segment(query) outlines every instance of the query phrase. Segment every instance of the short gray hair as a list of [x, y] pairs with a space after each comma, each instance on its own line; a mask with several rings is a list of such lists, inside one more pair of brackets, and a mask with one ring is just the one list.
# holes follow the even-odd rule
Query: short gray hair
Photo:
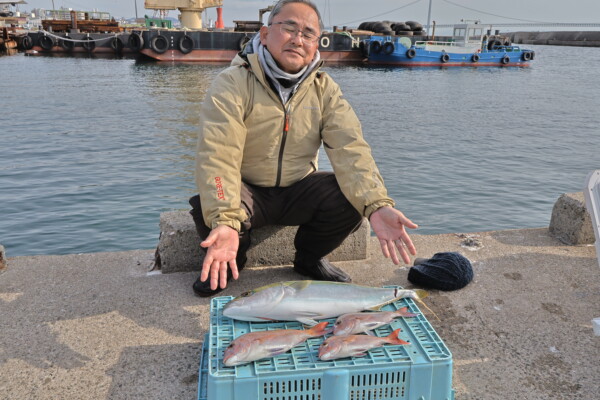
[[275, 5], [270, 14], [267, 22], [270, 26], [274, 17], [281, 12], [281, 10], [285, 5], [293, 3], [300, 3], [305, 4], [312, 8], [316, 13], [318, 18], [319, 28], [321, 32], [324, 30], [324, 27], [321, 15], [315, 3], [310, 0], [279, 0]]

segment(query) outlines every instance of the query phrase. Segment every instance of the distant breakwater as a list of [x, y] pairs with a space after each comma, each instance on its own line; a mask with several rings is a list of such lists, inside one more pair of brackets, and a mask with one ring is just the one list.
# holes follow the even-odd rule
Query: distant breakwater
[[546, 32], [513, 32], [505, 33], [511, 40], [515, 44], [551, 45], [564, 46], [575, 46], [596, 47], [600, 47], [600, 31], [548, 31]]

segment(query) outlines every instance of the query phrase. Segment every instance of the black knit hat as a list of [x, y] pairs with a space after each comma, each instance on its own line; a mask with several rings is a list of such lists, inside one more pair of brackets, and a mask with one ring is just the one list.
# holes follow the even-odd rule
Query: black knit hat
[[466, 286], [473, 278], [473, 270], [470, 261], [459, 253], [453, 252], [447, 252], [443, 253], [436, 253], [432, 258], [419, 261], [419, 264], [410, 268], [408, 275], [408, 280], [413, 283], [424, 287], [447, 291], [460, 289]]

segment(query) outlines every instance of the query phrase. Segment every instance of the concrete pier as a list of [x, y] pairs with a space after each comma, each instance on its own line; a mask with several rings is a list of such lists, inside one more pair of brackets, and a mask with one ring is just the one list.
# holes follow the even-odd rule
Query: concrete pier
[[[198, 271], [165, 274], [151, 270], [155, 249], [135, 251], [56, 256], [7, 257], [7, 267], [0, 272], [0, 399], [59, 399], [63, 400], [134, 399], [196, 399], [201, 345], [209, 323], [210, 299], [196, 297], [190, 289]], [[431, 291], [426, 302], [441, 319], [426, 315], [453, 355], [453, 386], [459, 400], [554, 399], [595, 399], [600, 391], [600, 336], [595, 336], [592, 319], [600, 317], [600, 270], [593, 244], [567, 245], [551, 235], [546, 228], [436, 235], [412, 235], [420, 257], [430, 257], [437, 252], [458, 251], [472, 261], [475, 279], [463, 289], [452, 292]], [[342, 261], [335, 263], [351, 275], [355, 283], [372, 286], [397, 285], [413, 288], [407, 280], [408, 267], [397, 267], [382, 256], [377, 240], [371, 236], [367, 241], [366, 260]], [[281, 281], [303, 279], [288, 265], [248, 266], [222, 294], [236, 296], [252, 288]]]
[[600, 31], [547, 31], [543, 32], [509, 32], [504, 34], [510, 38], [514, 45], [522, 44], [545, 45], [570, 46], [600, 47]]

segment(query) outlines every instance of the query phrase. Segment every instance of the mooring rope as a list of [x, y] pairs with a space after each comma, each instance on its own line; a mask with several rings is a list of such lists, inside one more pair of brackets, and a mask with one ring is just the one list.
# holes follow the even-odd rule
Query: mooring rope
[[109, 37], [97, 39], [91, 39], [88, 32], [87, 34], [89, 39], [73, 39], [67, 36], [59, 36], [47, 31], [43, 29], [40, 29], [39, 32], [43, 32], [47, 36], [49, 36], [61, 40], [71, 42], [79, 43], [102, 42], [110, 40], [121, 35], [125, 35], [125, 32], [115, 33], [115, 35]]

